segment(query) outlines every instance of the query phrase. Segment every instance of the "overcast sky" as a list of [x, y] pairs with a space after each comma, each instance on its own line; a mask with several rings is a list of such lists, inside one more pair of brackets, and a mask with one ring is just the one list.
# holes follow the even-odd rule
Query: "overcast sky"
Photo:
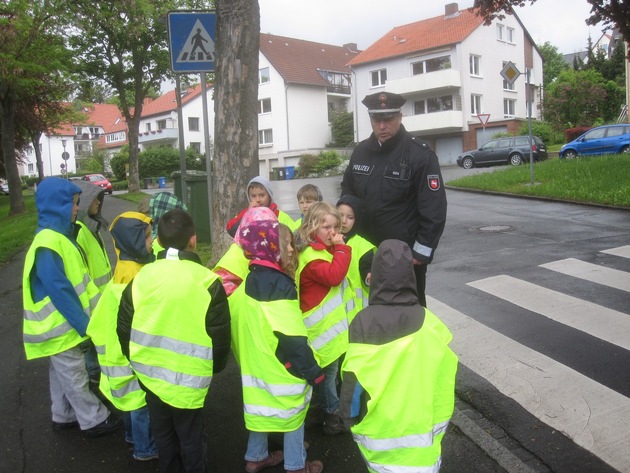
[[[445, 14], [444, 6], [451, 1], [419, 0], [389, 0], [383, 1], [367, 0], [259, 0], [261, 19], [261, 32], [336, 45], [348, 43], [357, 43], [359, 49], [365, 49], [394, 27]], [[589, 33], [595, 43], [602, 33], [600, 26], [586, 26], [585, 21], [590, 15], [590, 6], [586, 0], [538, 0], [535, 4], [516, 9], [517, 14], [536, 43], [542, 44], [548, 41], [564, 54], [586, 49]], [[460, 9], [471, 7], [474, 0], [459, 0], [458, 4]]]

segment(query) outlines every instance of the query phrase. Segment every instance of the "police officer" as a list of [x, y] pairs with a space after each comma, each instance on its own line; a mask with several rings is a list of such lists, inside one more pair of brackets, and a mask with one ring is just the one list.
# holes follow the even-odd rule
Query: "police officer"
[[358, 232], [376, 246], [386, 239], [396, 239], [406, 242], [412, 250], [419, 300], [421, 304], [426, 307], [425, 287], [427, 266], [432, 260], [445, 224], [447, 203], [437, 156], [427, 144], [409, 134], [402, 124], [401, 107], [407, 100], [396, 93], [380, 92], [365, 97], [362, 103], [367, 107], [373, 132], [369, 138], [359, 143], [353, 152], [341, 184], [341, 194], [351, 194], [361, 198], [365, 214]]

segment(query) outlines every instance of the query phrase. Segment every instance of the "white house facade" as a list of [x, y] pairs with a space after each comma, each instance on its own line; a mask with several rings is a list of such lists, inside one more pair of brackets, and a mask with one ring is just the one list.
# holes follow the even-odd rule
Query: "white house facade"
[[[356, 137], [359, 141], [369, 137], [371, 130], [368, 114], [361, 102], [364, 96], [381, 91], [393, 92], [403, 95], [407, 100], [402, 109], [404, 126], [412, 134], [425, 140], [433, 147], [442, 164], [454, 164], [458, 155], [481, 144], [497, 132], [516, 133], [528, 117], [528, 101], [532, 102], [531, 115], [534, 120], [538, 117], [542, 86], [542, 57], [518, 17], [510, 15], [487, 26], [483, 25], [483, 20], [467, 9], [459, 11], [457, 3], [446, 5], [445, 15], [395, 28], [351, 61]], [[501, 71], [509, 61], [522, 73], [512, 85], [502, 77]], [[526, 71], [529, 71], [529, 88], [527, 84]]]

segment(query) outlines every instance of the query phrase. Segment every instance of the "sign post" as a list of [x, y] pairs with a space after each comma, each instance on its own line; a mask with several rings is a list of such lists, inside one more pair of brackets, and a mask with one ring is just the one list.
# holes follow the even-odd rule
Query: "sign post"
[[483, 129], [483, 138], [484, 144], [486, 141], [486, 137], [485, 132], [486, 126], [489, 120], [490, 116], [490, 114], [478, 114], [477, 117], [481, 124]]
[[[167, 17], [167, 22], [171, 60], [171, 67], [179, 80], [179, 74], [194, 73], [200, 73], [204, 127], [204, 132], [207, 178], [207, 193], [209, 213], [209, 222], [212, 222], [212, 170], [210, 150], [210, 139], [208, 125], [208, 110], [206, 85], [206, 72], [213, 72], [216, 58], [215, 46], [216, 30], [216, 13], [212, 11], [189, 11], [180, 10], [168, 12]], [[184, 146], [183, 139], [183, 116], [181, 104], [181, 100], [178, 100], [178, 119], [180, 150]], [[181, 153], [184, 155], [181, 176], [181, 186], [183, 199], [186, 204], [185, 165], [185, 153]], [[180, 94], [179, 86], [176, 93]], [[177, 85], [181, 82], [177, 79]]]
[[[530, 69], [526, 69], [526, 100], [529, 132], [530, 154], [530, 184], [534, 186], [533, 150], [532, 148], [534, 141], [533, 143], [531, 116], [530, 85]], [[510, 61], [505, 64], [505, 65], [500, 73], [504, 80], [512, 86], [516, 80], [521, 74], [517, 67]]]

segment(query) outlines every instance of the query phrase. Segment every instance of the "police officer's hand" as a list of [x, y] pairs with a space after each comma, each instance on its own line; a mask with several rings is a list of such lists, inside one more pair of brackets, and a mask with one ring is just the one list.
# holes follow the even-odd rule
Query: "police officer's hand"
[[411, 260], [413, 261], [413, 265], [421, 265], [426, 264], [422, 261], [418, 260], [414, 258]]

